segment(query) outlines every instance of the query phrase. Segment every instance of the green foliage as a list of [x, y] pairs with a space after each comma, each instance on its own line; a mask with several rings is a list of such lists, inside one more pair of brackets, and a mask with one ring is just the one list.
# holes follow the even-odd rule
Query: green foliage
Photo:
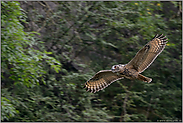
[[[22, 9], [21, 9], [18, 2], [2, 2], [2, 9], [3, 7], [2, 13], [5, 13], [1, 17], [1, 26], [2, 24], [1, 32], [2, 30], [1, 36], [2, 56], [1, 54], [2, 64], [2, 69], [3, 73], [7, 73], [11, 75], [12, 76], [8, 77], [16, 82], [23, 82], [26, 86], [31, 86], [31, 83], [35, 84], [36, 82], [38, 85], [39, 81], [38, 78], [42, 78], [42, 75], [46, 72], [43, 68], [43, 64], [42, 63], [45, 59], [47, 63], [58, 72], [60, 63], [55, 59], [51, 57], [48, 56], [49, 52], [42, 52], [33, 48], [33, 46], [38, 44], [38, 40], [37, 42], [33, 37], [35, 32], [24, 32], [23, 27], [20, 22], [21, 21], [25, 22], [25, 15], [20, 13]], [[7, 69], [10, 64], [11, 66], [11, 70]], [[58, 65], [53, 65], [56, 64]]]
[[[114, 1], [110, 2], [98, 1], [100, 2], [93, 1], [43, 2], [1, 2], [2, 9], [1, 24], [1, 44], [2, 52], [1, 56], [2, 62], [2, 106], [2, 121], [21, 122], [85, 122], [94, 121], [107, 122], [111, 121], [142, 122], [146, 121], [155, 122], [162, 120], [182, 121], [182, 91], [181, 74], [182, 69], [181, 65], [182, 53], [181, 49], [182, 43], [182, 20], [181, 15], [182, 5], [180, 1], [176, 2], [142, 1]], [[153, 79], [152, 83], [146, 83], [136, 80], [123, 79], [112, 84], [107, 88], [95, 94], [91, 94], [83, 89], [84, 83], [97, 72], [104, 69], [110, 69], [113, 64], [126, 64], [133, 58], [138, 50], [154, 37], [155, 34], [163, 34], [169, 39], [166, 47], [153, 63], [143, 74]]]
[[4, 97], [1, 97], [1, 110], [2, 114], [1, 115], [2, 120], [7, 120], [11, 117], [12, 117], [16, 116], [14, 115], [20, 112], [19, 111], [15, 109], [11, 103], [11, 101]]
[[[43, 62], [47, 63], [49, 65], [57, 72], [60, 70], [60, 64], [57, 60], [52, 57], [48, 57], [49, 52], [42, 52], [38, 50], [35, 49], [34, 46], [38, 45], [39, 41], [38, 41], [34, 38], [34, 34], [39, 34], [35, 32], [26, 32], [22, 29], [24, 28], [21, 22], [25, 22], [26, 17], [18, 2], [7, 2], [3, 1], [5, 2], [1, 2], [2, 9], [1, 24], [1, 51], [2, 49], [1, 57], [2, 61], [1, 68], [2, 86], [3, 90], [5, 87], [12, 88], [14, 82], [14, 85], [19, 84], [23, 84], [29, 87], [35, 86], [35, 84], [39, 85], [40, 82], [45, 83], [43, 76], [46, 73]], [[15, 109], [15, 107], [10, 103], [15, 99], [9, 100], [6, 96], [2, 95], [1, 99], [2, 101], [2, 112], [3, 116], [2, 120], [7, 120], [11, 117], [14, 117], [17, 112], [19, 111]]]

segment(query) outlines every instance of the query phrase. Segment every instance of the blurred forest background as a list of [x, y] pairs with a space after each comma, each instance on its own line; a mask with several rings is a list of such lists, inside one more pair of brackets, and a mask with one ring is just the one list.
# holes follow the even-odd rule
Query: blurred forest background
[[[70, 121], [68, 122], [81, 121], [85, 122], [90, 121], [99, 121], [106, 122], [111, 121], [115, 122], [124, 121], [182, 121], [182, 38], [182, 1], [169, 1], [165, 2], [155, 1], [122, 1], [104, 2], [90, 1], [86, 2], [82, 1], [68, 2], [57, 1], [55, 2], [22, 2], [10, 2], [1, 1], [1, 121], [22, 122], [42, 121], [59, 122]], [[100, 70], [111, 69], [111, 66], [117, 64], [126, 64], [134, 57], [138, 50], [151, 40], [157, 34], [165, 34], [169, 40], [164, 50], [147, 70], [142, 74], [153, 79], [150, 84], [137, 80], [130, 80], [126, 79], [120, 80], [112, 84], [107, 88], [95, 94], [87, 92], [83, 89], [84, 83]]]

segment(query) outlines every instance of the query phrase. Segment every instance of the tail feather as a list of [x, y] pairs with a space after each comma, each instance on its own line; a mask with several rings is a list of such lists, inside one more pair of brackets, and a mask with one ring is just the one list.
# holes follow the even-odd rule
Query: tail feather
[[151, 78], [146, 77], [141, 74], [138, 74], [138, 78], [136, 78], [142, 81], [150, 83], [152, 80]]

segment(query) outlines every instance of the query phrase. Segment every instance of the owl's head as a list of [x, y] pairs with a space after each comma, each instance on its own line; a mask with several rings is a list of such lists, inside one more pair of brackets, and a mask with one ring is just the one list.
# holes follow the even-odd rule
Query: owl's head
[[124, 65], [118, 64], [120, 65], [116, 65], [112, 66], [112, 67], [111, 69], [113, 73], [116, 73], [123, 70], [125, 65]]

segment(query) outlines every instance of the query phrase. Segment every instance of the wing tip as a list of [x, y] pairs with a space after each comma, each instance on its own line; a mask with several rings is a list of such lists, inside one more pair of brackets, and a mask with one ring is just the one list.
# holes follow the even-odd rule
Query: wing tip
[[165, 36], [163, 36], [163, 34], [158, 35], [160, 34], [156, 34], [152, 40], [152, 41], [157, 38], [158, 39], [162, 42], [162, 45], [167, 45], [165, 44], [169, 41], [166, 41], [169, 39]]
[[[156, 34], [153, 39], [156, 38], [158, 38], [165, 41], [166, 40], [167, 40], [169, 39], [165, 37], [167, 36], [163, 36], [163, 34], [158, 35], [160, 34]], [[165, 38], [166, 38], [166, 39], [165, 40]]]

